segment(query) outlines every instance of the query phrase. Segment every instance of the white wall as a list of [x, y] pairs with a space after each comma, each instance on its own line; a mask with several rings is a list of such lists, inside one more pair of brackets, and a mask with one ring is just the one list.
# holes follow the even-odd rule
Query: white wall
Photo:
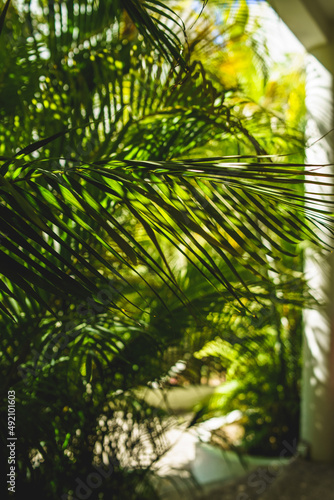
[[[315, 296], [322, 304], [317, 309], [304, 311], [304, 332], [301, 417], [301, 439], [310, 446], [310, 459], [324, 461], [334, 460], [334, 253], [316, 253], [312, 250], [307, 252], [307, 256], [305, 268], [306, 276]], [[312, 56], [309, 56], [307, 66], [307, 76], [306, 103], [308, 111], [308, 121], [307, 132], [310, 143], [325, 134], [333, 128], [333, 75]], [[333, 162], [333, 132], [307, 150], [307, 163], [328, 163]], [[332, 187], [317, 189], [324, 196], [334, 193]], [[324, 171], [333, 173], [333, 167], [327, 167]], [[314, 192], [316, 188], [309, 186], [309, 190]]]

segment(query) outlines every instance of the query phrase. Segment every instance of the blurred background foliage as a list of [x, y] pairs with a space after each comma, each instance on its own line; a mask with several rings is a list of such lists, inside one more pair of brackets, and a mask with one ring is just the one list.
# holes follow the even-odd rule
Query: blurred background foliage
[[[0, 37], [0, 170], [1, 334], [2, 423], [5, 419], [7, 390], [16, 391], [19, 494], [54, 499], [73, 491], [76, 477], [86, 478], [94, 464], [116, 463], [115, 471], [90, 498], [158, 498], [150, 475], [155, 463], [169, 448], [166, 431], [178, 422], [140, 397], [137, 388], [221, 382], [210, 402], [197, 406], [194, 422], [240, 409], [245, 433], [240, 449], [268, 456], [279, 452], [281, 439], [298, 436], [301, 323], [301, 307], [313, 300], [302, 277], [302, 247], [319, 243], [311, 227], [317, 212], [304, 206], [303, 156], [305, 115], [303, 66], [288, 68], [272, 63], [260, 21], [251, 16], [248, 2], [180, 2], [92, 0], [43, 1], [11, 1]], [[288, 163], [272, 162], [265, 155], [290, 154]], [[182, 378], [172, 367], [179, 361], [183, 367]], [[318, 212], [319, 224], [327, 225], [329, 218]]]

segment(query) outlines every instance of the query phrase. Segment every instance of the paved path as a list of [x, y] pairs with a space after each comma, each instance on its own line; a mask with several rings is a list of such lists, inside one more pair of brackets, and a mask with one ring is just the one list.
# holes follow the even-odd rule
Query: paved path
[[325, 464], [309, 462], [301, 460], [295, 460], [279, 475], [275, 481], [260, 498], [262, 500], [334, 500], [334, 463], [330, 464]]
[[176, 500], [180, 499], [187, 500], [301, 500], [334, 500], [334, 464], [322, 464], [309, 462], [299, 459], [293, 459], [289, 465], [281, 466], [276, 468], [263, 466], [254, 469], [238, 479], [206, 484], [201, 486], [188, 475], [175, 475], [171, 483], [166, 477], [165, 488], [160, 498], [164, 500]]
[[201, 500], [334, 500], [334, 464], [324, 464], [309, 462], [299, 459], [295, 459], [287, 466], [280, 467], [279, 471], [274, 473], [269, 469], [265, 472], [260, 470], [261, 476], [254, 471], [238, 480], [217, 486], [201, 497]]
[[[201, 424], [195, 429], [172, 429], [168, 437], [170, 442], [174, 444], [168, 453], [157, 462], [159, 500], [291, 500], [334, 500], [334, 464], [325, 464], [310, 462], [295, 456], [291, 459], [276, 459], [275, 461], [253, 457], [248, 457], [245, 469], [235, 454], [230, 452], [225, 453], [203, 441], [209, 441], [211, 428], [222, 425], [216, 419], [212, 420]], [[295, 449], [286, 445], [287, 450], [291, 452]]]

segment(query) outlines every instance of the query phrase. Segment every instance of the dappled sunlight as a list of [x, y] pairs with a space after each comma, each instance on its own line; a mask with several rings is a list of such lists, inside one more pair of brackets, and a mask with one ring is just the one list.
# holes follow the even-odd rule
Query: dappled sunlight
[[321, 306], [333, 297], [333, 185], [330, 129], [332, 125], [332, 77], [309, 57], [268, 4], [260, 1], [227, 1], [83, 0], [48, 2], [41, 0], [4, 0], [0, 16], [0, 289], [1, 417], [8, 427], [2, 434], [2, 458], [8, 469], [9, 493], [17, 493], [17, 498], [120, 500], [207, 500], [232, 485], [225, 500], [250, 500], [268, 492], [274, 479], [298, 453], [314, 454], [313, 440], [322, 452], [331, 447], [330, 423], [334, 409], [332, 311]]

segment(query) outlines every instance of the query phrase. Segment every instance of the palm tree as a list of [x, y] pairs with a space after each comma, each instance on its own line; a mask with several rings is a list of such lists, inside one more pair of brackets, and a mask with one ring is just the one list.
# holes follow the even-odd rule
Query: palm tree
[[[320, 210], [314, 197], [303, 194], [304, 178], [313, 183], [313, 171], [298, 164], [275, 162], [268, 156], [261, 138], [249, 132], [237, 113], [234, 90], [213, 79], [203, 63], [193, 58], [192, 43], [178, 14], [167, 4], [129, 0], [123, 3], [106, 0], [98, 2], [72, 2], [24, 4], [23, 12], [7, 1], [0, 19], [1, 39], [1, 157], [0, 180], [2, 201], [0, 206], [1, 256], [1, 296], [3, 400], [4, 410], [8, 389], [15, 388], [18, 404], [18, 428], [24, 447], [19, 459], [22, 481], [33, 489], [43, 481], [46, 499], [68, 492], [75, 475], [88, 473], [109, 426], [100, 424], [101, 418], [116, 424], [118, 412], [126, 411], [134, 422], [148, 416], [152, 410], [133, 395], [132, 389], [162, 375], [160, 361], [164, 349], [179, 342], [178, 333], [187, 333], [187, 328], [173, 329], [173, 319], [180, 305], [189, 312], [184, 323], [199, 315], [199, 301], [182, 283], [185, 262], [219, 300], [232, 302], [237, 311], [249, 312], [248, 301], [271, 297], [273, 285], [270, 273], [293, 273], [292, 247], [305, 239], [318, 246], [320, 242], [313, 230], [314, 224], [330, 228], [330, 216]], [[133, 466], [127, 473], [125, 487], [115, 472], [103, 491], [117, 491], [121, 499], [127, 483], [147, 477]], [[208, 149], [213, 143], [217, 152], [214, 158], [192, 156]], [[120, 461], [119, 449], [108, 443], [110, 455]], [[33, 453], [44, 462], [42, 467], [34, 467]], [[25, 422], [24, 413], [38, 416]], [[163, 318], [163, 331], [155, 318]], [[152, 443], [162, 434], [155, 430]]]

